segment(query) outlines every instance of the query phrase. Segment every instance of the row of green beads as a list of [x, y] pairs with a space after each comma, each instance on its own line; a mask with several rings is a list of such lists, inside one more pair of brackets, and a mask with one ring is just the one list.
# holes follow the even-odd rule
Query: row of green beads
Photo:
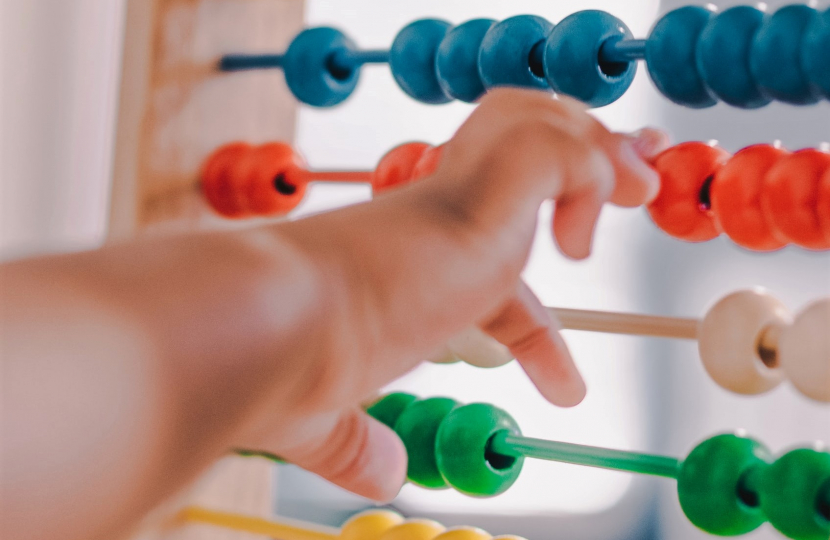
[[366, 410], [369, 414], [394, 430], [402, 440], [409, 457], [407, 475], [408, 481], [426, 488], [439, 489], [450, 487], [468, 495], [485, 497], [499, 494], [507, 490], [516, 480], [521, 470], [523, 459], [490, 454], [487, 450], [490, 440], [495, 433], [502, 431], [520, 435], [519, 427], [510, 415], [493, 405], [478, 403], [463, 405], [449, 398], [438, 398], [419, 399], [412, 395], [403, 393], [393, 393], [383, 397]]
[[709, 533], [726, 536], [748, 533], [767, 521], [786, 536], [795, 540], [829, 540], [830, 531], [830, 453], [808, 448], [794, 449], [774, 461], [770, 452], [761, 442], [740, 435], [726, 434], [708, 439], [696, 447], [682, 464], [678, 477], [678, 495], [681, 506], [688, 519], [696, 526]]

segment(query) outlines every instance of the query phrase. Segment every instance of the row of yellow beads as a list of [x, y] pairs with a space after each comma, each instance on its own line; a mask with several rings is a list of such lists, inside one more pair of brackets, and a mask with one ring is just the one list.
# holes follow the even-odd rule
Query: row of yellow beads
[[448, 529], [435, 521], [424, 519], [412, 519], [406, 520], [398, 514], [390, 511], [382, 510], [363, 512], [353, 517], [343, 525], [337, 540], [525, 540], [517, 536], [507, 535], [495, 537], [480, 529], [473, 527], [455, 527]]

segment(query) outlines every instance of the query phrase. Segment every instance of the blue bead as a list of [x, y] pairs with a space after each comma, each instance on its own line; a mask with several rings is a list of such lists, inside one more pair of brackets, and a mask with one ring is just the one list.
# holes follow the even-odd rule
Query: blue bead
[[587, 10], [572, 14], [564, 19], [556, 26], [547, 39], [544, 57], [545, 73], [549, 83], [556, 92], [574, 97], [593, 107], [599, 107], [612, 103], [622, 96], [632, 83], [637, 69], [636, 62], [604, 62], [600, 59], [602, 46], [607, 42], [623, 39], [632, 39], [632, 34], [624, 23], [606, 12], [594, 10]]
[[753, 38], [764, 20], [764, 13], [752, 7], [746, 6], [736, 6], [712, 17], [699, 37], [697, 55], [698, 69], [709, 89], [719, 98], [730, 105], [750, 109], [765, 106], [771, 101], [762, 94], [750, 70], [750, 51]]
[[450, 30], [438, 48], [436, 60], [436, 69], [439, 83], [446, 94], [452, 98], [472, 103], [478, 100], [485, 91], [485, 87], [480, 75], [478, 67], [478, 59], [482, 41], [485, 35], [496, 22], [490, 19], [474, 19], [466, 22]]
[[[794, 4], [783, 7], [766, 19], [755, 36], [750, 53], [750, 65], [751, 71], [762, 92], [770, 98], [797, 105], [815, 104], [821, 98], [802, 69], [801, 55], [803, 38], [807, 29], [818, 16], [818, 12], [809, 6]], [[830, 54], [830, 50], [826, 50], [824, 54]]]
[[298, 100], [309, 105], [319, 107], [329, 107], [339, 104], [351, 95], [359, 81], [359, 68], [346, 71], [331, 68], [330, 59], [337, 51], [354, 50], [354, 43], [339, 30], [327, 27], [319, 27], [305, 30], [298, 34], [291, 43], [282, 60], [283, 69], [288, 87]]
[[548, 89], [549, 85], [544, 77], [543, 67], [537, 59], [542, 57], [537, 52], [554, 26], [541, 17], [530, 15], [521, 15], [509, 18], [492, 26], [482, 41], [479, 56], [479, 72], [482, 80], [488, 89], [500, 86], [506, 86], [543, 89]]
[[825, 97], [830, 99], [830, 52], [830, 8], [822, 14], [815, 18], [804, 38], [802, 60], [803, 69], [817, 92], [822, 92]]
[[696, 53], [699, 36], [712, 16], [712, 12], [705, 8], [694, 6], [685, 6], [670, 12], [660, 19], [652, 30], [646, 44], [646, 61], [650, 76], [658, 90], [673, 102], [690, 108], [703, 108], [715, 105], [717, 101], [708, 90], [697, 68]]
[[422, 19], [413, 22], [402, 29], [395, 38], [390, 51], [390, 66], [393, 76], [398, 84], [408, 95], [421, 102], [432, 104], [442, 104], [451, 101], [441, 88], [436, 71], [436, 58], [438, 47], [452, 26], [449, 22], [435, 19]]

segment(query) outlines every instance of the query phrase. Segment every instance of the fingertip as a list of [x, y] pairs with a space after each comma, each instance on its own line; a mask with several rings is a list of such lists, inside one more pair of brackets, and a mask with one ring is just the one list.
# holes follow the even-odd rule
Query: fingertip
[[357, 494], [381, 503], [387, 503], [396, 497], [406, 480], [407, 462], [407, 452], [401, 440], [393, 430], [372, 418], [368, 418], [367, 435], [367, 454], [360, 460], [367, 465], [351, 482], [342, 486]]
[[634, 207], [642, 205], [656, 197], [659, 187], [659, 175], [636, 149], [633, 142], [628, 138], [621, 138], [618, 143], [616, 167], [616, 182], [614, 192], [611, 198], [612, 202], [622, 207]]
[[631, 134], [629, 138], [634, 149], [643, 159], [650, 160], [670, 146], [671, 142], [669, 135], [663, 131], [655, 128], [646, 127]]
[[340, 413], [331, 425], [326, 424], [320, 433], [315, 433], [295, 447], [280, 453], [287, 460], [355, 494], [375, 501], [388, 502], [396, 496], [406, 479], [407, 453], [400, 439], [394, 431], [362, 410], [355, 408]]
[[522, 355], [519, 361], [527, 374], [544, 398], [553, 405], [567, 408], [576, 406], [584, 400], [587, 391], [585, 383], [574, 362], [566, 345], [557, 332], [550, 341], [553, 345], [552, 349], [536, 356]]
[[557, 201], [553, 219], [553, 233], [560, 250], [565, 256], [574, 260], [583, 260], [590, 256], [592, 251], [595, 232], [602, 205], [599, 201], [590, 201], [585, 200], [577, 202]]

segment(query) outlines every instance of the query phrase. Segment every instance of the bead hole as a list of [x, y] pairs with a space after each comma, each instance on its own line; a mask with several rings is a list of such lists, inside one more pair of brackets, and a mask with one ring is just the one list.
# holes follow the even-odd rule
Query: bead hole
[[491, 449], [493, 440], [496, 434], [493, 434], [488, 440], [485, 450], [485, 460], [494, 470], [503, 470], [510, 469], [516, 463], [516, 457], [500, 454], [495, 452]]
[[288, 183], [285, 178], [284, 174], [280, 173], [274, 179], [273, 184], [277, 192], [283, 195], [292, 195], [296, 193], [297, 189], [295, 185]]
[[777, 325], [770, 325], [763, 329], [758, 338], [756, 346], [758, 356], [763, 364], [770, 369], [775, 369], [779, 367], [778, 350], [778, 342], [782, 328]]
[[739, 499], [742, 504], [750, 508], [759, 508], [760, 502], [758, 493], [746, 486], [744, 482], [739, 482], [737, 493]]
[[704, 181], [699, 192], [698, 196], [699, 206], [702, 211], [707, 211], [711, 210], [711, 189], [712, 183], [714, 179], [714, 175], [709, 175]]
[[[623, 75], [629, 68], [630, 62], [618, 62], [605, 60], [603, 57], [602, 50], [606, 43], [609, 43], [610, 40], [605, 42], [600, 46], [597, 59], [599, 68], [602, 74], [610, 78], [617, 78]], [[618, 42], [620, 38], [611, 38]]]
[[545, 78], [544, 62], [544, 54], [545, 40], [536, 43], [529, 52], [528, 63], [530, 71], [536, 78], [543, 79]]
[[354, 70], [344, 66], [336, 60], [336, 53], [332, 52], [326, 59], [326, 68], [330, 75], [337, 81], [342, 82], [349, 80], [353, 76]]
[[761, 471], [756, 465], [743, 472], [738, 481], [736, 490], [736, 494], [739, 502], [748, 508], [753, 509], [759, 508], [760, 502], [758, 491], [759, 474]]
[[830, 481], [826, 481], [818, 491], [819, 495], [816, 505], [816, 512], [818, 513], [819, 517], [826, 521], [830, 522]]

